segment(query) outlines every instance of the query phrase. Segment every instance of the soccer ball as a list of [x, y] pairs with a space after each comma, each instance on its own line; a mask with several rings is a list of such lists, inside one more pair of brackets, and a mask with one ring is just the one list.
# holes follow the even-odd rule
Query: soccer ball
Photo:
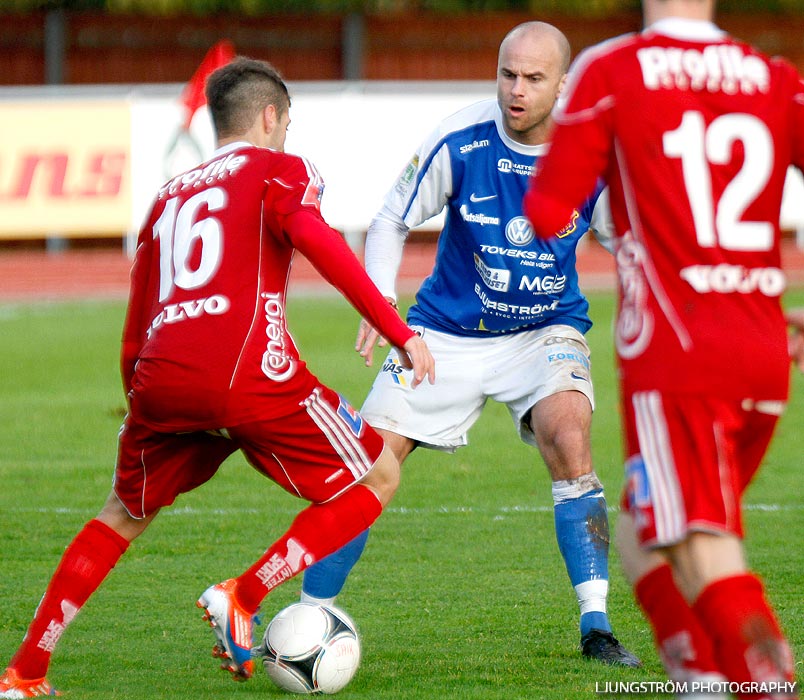
[[336, 693], [348, 684], [357, 671], [361, 656], [360, 642], [353, 622], [345, 613], [333, 607], [324, 607], [307, 603], [295, 603], [280, 611], [267, 626], [259, 652], [263, 657], [263, 664], [268, 676], [283, 690], [297, 694]]

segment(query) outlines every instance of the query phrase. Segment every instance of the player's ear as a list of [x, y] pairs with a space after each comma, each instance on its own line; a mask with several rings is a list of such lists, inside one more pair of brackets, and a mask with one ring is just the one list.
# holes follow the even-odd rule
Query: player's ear
[[567, 81], [567, 78], [568, 74], [564, 73], [561, 78], [558, 85], [557, 96], [560, 96], [564, 89]]
[[275, 105], [269, 104], [263, 109], [262, 114], [263, 128], [266, 134], [271, 134], [277, 128], [279, 121], [279, 116]]

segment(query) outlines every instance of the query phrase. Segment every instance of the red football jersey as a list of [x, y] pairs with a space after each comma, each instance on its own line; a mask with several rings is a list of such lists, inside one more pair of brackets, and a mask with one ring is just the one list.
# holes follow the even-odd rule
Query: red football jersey
[[340, 235], [324, 222], [319, 209], [323, 183], [315, 168], [303, 158], [239, 143], [219, 149], [210, 160], [171, 180], [160, 191], [140, 233], [133, 269], [129, 307], [123, 337], [122, 371], [133, 414], [154, 429], [169, 431], [219, 428], [290, 413], [318, 382], [301, 359], [286, 324], [286, 294], [292, 255], [298, 248], [351, 303], [395, 345], [404, 344], [413, 334], [375, 288]]
[[565, 225], [573, 208], [591, 192], [599, 176], [608, 181], [613, 219], [618, 235], [619, 308], [615, 334], [625, 391], [655, 390], [714, 393], [723, 397], [780, 400], [787, 397], [789, 362], [780, 298], [786, 282], [780, 269], [779, 216], [784, 182], [788, 165], [804, 166], [804, 88], [795, 69], [783, 60], [770, 59], [706, 22], [663, 20], [639, 33], [610, 40], [580, 55], [568, 84], [565, 104], [556, 116], [557, 127], [548, 157], [544, 158], [525, 198], [526, 211], [540, 235], [548, 236]]

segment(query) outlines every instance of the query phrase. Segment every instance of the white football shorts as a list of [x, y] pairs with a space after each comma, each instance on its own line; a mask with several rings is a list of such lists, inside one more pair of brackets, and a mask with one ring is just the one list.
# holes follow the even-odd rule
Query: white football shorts
[[507, 405], [522, 440], [528, 444], [538, 446], [528, 424], [529, 410], [540, 400], [561, 391], [576, 390], [586, 395], [594, 410], [594, 397], [590, 369], [590, 351], [582, 334], [570, 326], [557, 325], [541, 329], [481, 338], [459, 336], [413, 326], [422, 336], [436, 361], [436, 383], [432, 385], [426, 380], [415, 389], [411, 388], [412, 372], [401, 367], [396, 351], [392, 349], [377, 376], [360, 412], [371, 426], [406, 436], [426, 447], [452, 452], [466, 444], [468, 431], [479, 417], [488, 398]]

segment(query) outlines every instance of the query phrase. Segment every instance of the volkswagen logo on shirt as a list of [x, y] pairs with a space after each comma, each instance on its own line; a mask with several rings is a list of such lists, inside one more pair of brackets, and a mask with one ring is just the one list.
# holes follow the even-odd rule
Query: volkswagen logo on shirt
[[534, 240], [534, 233], [529, 220], [525, 217], [515, 217], [508, 222], [505, 229], [505, 234], [508, 241], [515, 246], [525, 246]]

